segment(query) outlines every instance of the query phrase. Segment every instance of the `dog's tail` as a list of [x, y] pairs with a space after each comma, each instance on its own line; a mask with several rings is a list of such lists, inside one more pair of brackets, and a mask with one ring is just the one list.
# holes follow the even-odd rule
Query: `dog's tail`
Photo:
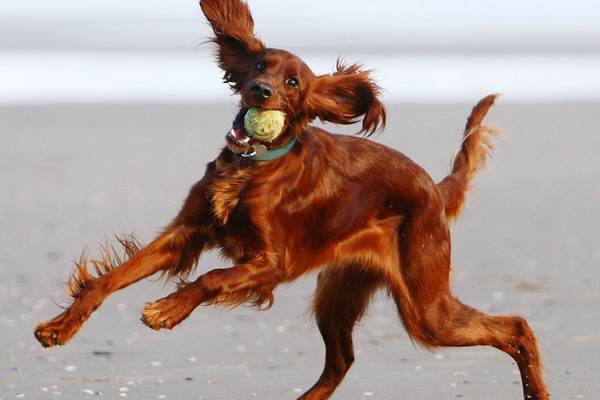
[[497, 134], [498, 130], [489, 126], [482, 125], [482, 121], [497, 98], [497, 95], [489, 95], [481, 100], [473, 109], [471, 114], [467, 122], [462, 145], [454, 160], [451, 174], [437, 185], [440, 190], [444, 199], [446, 214], [450, 221], [458, 217], [464, 205], [465, 197], [466, 192], [470, 189], [470, 182], [475, 176], [485, 165], [487, 157], [490, 155], [493, 148], [493, 144], [491, 138]]

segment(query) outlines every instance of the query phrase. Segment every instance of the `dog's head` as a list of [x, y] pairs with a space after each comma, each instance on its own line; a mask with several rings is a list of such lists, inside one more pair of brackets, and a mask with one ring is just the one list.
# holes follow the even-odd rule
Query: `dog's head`
[[380, 89], [371, 77], [369, 71], [364, 70], [358, 65], [345, 66], [338, 60], [334, 74], [317, 76], [299, 57], [287, 51], [269, 48], [254, 35], [254, 22], [247, 4], [241, 0], [201, 0], [200, 5], [214, 32], [213, 42], [217, 45], [217, 58], [219, 66], [224, 72], [224, 80], [237, 93], [241, 95], [241, 109], [234, 123], [233, 134], [228, 135], [228, 145], [235, 152], [243, 151], [248, 135], [244, 128], [244, 117], [249, 108], [264, 110], [278, 110], [286, 114], [283, 131], [270, 145], [276, 147], [300, 136], [307, 124], [317, 118], [325, 122], [340, 124], [351, 124], [363, 119], [361, 132], [370, 135], [379, 127], [385, 125], [386, 117], [385, 108], [379, 99]]

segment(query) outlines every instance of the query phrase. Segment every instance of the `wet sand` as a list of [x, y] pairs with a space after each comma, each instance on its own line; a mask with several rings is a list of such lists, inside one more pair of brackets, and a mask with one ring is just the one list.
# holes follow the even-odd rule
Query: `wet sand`
[[[307, 311], [315, 279], [314, 275], [277, 289], [274, 309], [264, 313], [242, 307], [231, 311], [202, 307], [173, 332], [155, 333], [138, 321], [143, 303], [169, 294], [174, 285], [148, 281], [111, 296], [71, 343], [63, 348], [44, 350], [33, 339], [32, 330], [37, 321], [53, 317], [65, 301], [63, 283], [83, 247], [96, 252], [96, 244], [116, 232], [135, 232], [147, 242], [176, 212], [191, 185], [202, 176], [205, 164], [217, 154], [233, 115], [231, 105], [133, 105], [0, 107], [0, 321], [0, 399], [83, 399], [101, 395], [106, 398], [201, 400], [206, 399], [294, 399], [313, 384], [321, 371], [324, 351], [320, 336]], [[492, 313], [525, 315], [538, 335], [553, 399], [595, 399], [600, 391], [600, 229], [600, 165], [599, 104], [523, 105], [501, 103], [487, 119], [506, 130], [507, 135], [499, 140], [495, 156], [477, 182], [476, 191], [469, 196], [466, 210], [454, 229], [454, 290], [464, 302]], [[415, 347], [403, 331], [390, 300], [380, 294], [355, 334], [357, 360], [334, 399], [521, 399], [521, 389], [515, 364], [504, 355], [489, 348], [444, 349], [431, 353]], [[428, 170], [436, 180], [444, 176], [458, 143], [469, 105], [391, 105], [389, 129], [375, 139], [403, 151]], [[212, 253], [203, 257], [198, 272], [227, 265]]]

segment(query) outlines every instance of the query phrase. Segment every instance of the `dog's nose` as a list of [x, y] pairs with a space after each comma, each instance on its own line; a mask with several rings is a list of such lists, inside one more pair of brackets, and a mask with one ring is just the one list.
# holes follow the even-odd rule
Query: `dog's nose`
[[250, 89], [251, 94], [256, 97], [259, 98], [266, 99], [272, 96], [273, 92], [273, 90], [272, 86], [266, 83], [262, 82], [255, 82], [255, 83]]

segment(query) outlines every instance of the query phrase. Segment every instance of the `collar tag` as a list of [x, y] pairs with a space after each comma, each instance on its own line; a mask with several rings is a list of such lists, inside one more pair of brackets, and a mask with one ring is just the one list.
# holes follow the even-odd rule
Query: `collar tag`
[[268, 150], [266, 146], [262, 144], [260, 144], [254, 147], [254, 151], [255, 153], [253, 157], [261, 157], [265, 156], [268, 152]]
[[282, 157], [288, 153], [292, 149], [296, 142], [295, 138], [283, 147], [272, 150], [268, 150], [266, 146], [262, 144], [258, 145], [254, 147], [252, 153], [245, 155], [241, 155], [242, 157], [250, 159], [256, 161], [268, 161], [277, 159]]

